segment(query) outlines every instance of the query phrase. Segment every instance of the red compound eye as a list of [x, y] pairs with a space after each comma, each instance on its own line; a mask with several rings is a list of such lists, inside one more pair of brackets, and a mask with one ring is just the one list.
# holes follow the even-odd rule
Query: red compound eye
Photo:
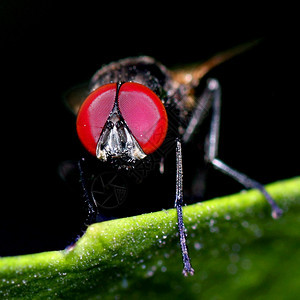
[[116, 83], [112, 83], [100, 87], [90, 94], [86, 99], [82, 105], [78, 113], [77, 122], [77, 131], [79, 138], [84, 146], [91, 154], [96, 155], [96, 146], [103, 128], [105, 124], [114, 105], [115, 100], [116, 96], [116, 90], [117, 86]]
[[145, 154], [149, 154], [153, 152], [161, 145], [165, 138], [168, 126], [168, 121], [165, 108], [158, 96], [150, 89], [141, 84], [130, 82], [122, 84], [118, 95], [119, 109], [128, 127], [144, 152]]
[[[166, 136], [168, 124], [167, 116], [165, 108], [158, 96], [151, 90], [141, 84], [132, 82], [128, 82], [121, 85], [118, 97], [118, 104], [119, 110], [130, 131], [142, 149], [145, 154], [149, 154], [155, 151], [162, 143]], [[89, 95], [80, 108], [77, 119], [77, 131], [79, 138], [84, 146], [91, 154], [96, 155], [96, 148], [103, 128], [114, 106], [116, 97], [117, 83], [112, 83], [100, 87]]]

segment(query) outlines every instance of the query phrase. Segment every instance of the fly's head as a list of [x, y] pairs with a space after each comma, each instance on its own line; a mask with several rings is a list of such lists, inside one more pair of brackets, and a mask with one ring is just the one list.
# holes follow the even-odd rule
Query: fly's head
[[77, 130], [79, 138], [86, 149], [93, 155], [102, 161], [109, 161], [120, 167], [127, 167], [144, 158], [155, 151], [161, 145], [165, 138], [168, 126], [168, 121], [165, 107], [157, 95], [149, 88], [141, 84], [134, 82], [128, 82], [122, 83], [109, 83], [98, 88], [89, 95], [83, 103], [79, 111], [77, 118]]

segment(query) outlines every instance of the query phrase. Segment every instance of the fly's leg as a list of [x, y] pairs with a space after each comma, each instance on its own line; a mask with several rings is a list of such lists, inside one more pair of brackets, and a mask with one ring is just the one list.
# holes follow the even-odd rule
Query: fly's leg
[[270, 205], [272, 209], [272, 217], [276, 219], [282, 215], [282, 211], [277, 205], [270, 195], [260, 183], [250, 178], [246, 175], [233, 169], [223, 162], [217, 158], [218, 152], [219, 131], [220, 123], [221, 92], [221, 90], [218, 81], [214, 79], [208, 80], [207, 88], [211, 95], [212, 107], [212, 117], [210, 130], [208, 138], [206, 142], [205, 149], [206, 157], [205, 155], [205, 160], [213, 165], [214, 168], [218, 170], [231, 177], [243, 185], [247, 188], [252, 188], [260, 190]]
[[182, 206], [183, 204], [183, 179], [182, 158], [181, 142], [178, 138], [176, 141], [176, 191], [175, 208], [177, 209], [178, 227], [180, 239], [180, 243], [183, 261], [184, 266], [183, 271], [184, 276], [193, 275], [194, 271], [191, 265], [186, 241], [186, 231], [183, 220]]
[[80, 181], [83, 198], [88, 211], [88, 214], [85, 222], [87, 226], [88, 225], [89, 225], [96, 222], [98, 212], [96, 203], [89, 193], [86, 179], [83, 166], [85, 160], [82, 157], [82, 159], [78, 161], [79, 179]]

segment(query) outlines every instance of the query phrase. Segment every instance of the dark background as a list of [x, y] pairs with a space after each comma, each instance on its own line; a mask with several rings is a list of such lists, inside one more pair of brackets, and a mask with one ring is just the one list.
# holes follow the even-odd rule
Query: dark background
[[[49, 1], [20, 1], [2, 0], [0, 4], [1, 100], [1, 165], [0, 232], [0, 255], [12, 255], [49, 250], [64, 249], [82, 229], [82, 202], [58, 176], [58, 167], [62, 161], [79, 158], [80, 154], [73, 117], [63, 105], [63, 94], [70, 88], [87, 80], [102, 64], [125, 57], [139, 55], [151, 55], [168, 66], [200, 61], [215, 53], [254, 39], [263, 38], [260, 45], [215, 69], [211, 74], [220, 80], [223, 93], [220, 157], [231, 166], [264, 183], [299, 175], [299, 147], [298, 138], [299, 118], [297, 82], [293, 74], [298, 57], [294, 48], [295, 30], [291, 22], [282, 21], [285, 16], [284, 11], [252, 6], [236, 7], [217, 7], [213, 4], [200, 4], [196, 7], [191, 3], [161, 6], [154, 2], [136, 5], [127, 3], [84, 2], [79, 4]], [[242, 187], [223, 175], [211, 171], [208, 176], [207, 198], [239, 191]]]

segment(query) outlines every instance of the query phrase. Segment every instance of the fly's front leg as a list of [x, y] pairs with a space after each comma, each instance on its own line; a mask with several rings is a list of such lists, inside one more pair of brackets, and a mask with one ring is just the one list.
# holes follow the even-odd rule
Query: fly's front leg
[[217, 158], [218, 152], [219, 131], [220, 123], [221, 94], [221, 90], [218, 81], [214, 79], [210, 79], [208, 82], [207, 87], [211, 94], [212, 102], [212, 118], [210, 130], [208, 138], [206, 142], [205, 149], [205, 160], [213, 165], [214, 168], [218, 170], [231, 177], [243, 185], [247, 188], [252, 188], [260, 190], [263, 194], [270, 205], [272, 209], [272, 217], [277, 218], [282, 215], [282, 211], [277, 205], [270, 195], [260, 183], [250, 178], [246, 175], [233, 169], [223, 162]]
[[194, 274], [194, 270], [191, 265], [186, 241], [186, 232], [183, 220], [182, 206], [183, 204], [183, 180], [182, 157], [181, 141], [178, 138], [176, 141], [176, 191], [175, 208], [177, 209], [178, 227], [179, 234], [180, 238], [180, 243], [184, 267], [183, 270], [184, 277], [185, 276]]
[[80, 181], [83, 198], [88, 211], [87, 217], [85, 222], [87, 226], [88, 225], [95, 223], [97, 217], [98, 211], [96, 202], [92, 198], [89, 192], [88, 186], [84, 169], [83, 165], [85, 160], [83, 157], [82, 159], [78, 161], [79, 179]]

